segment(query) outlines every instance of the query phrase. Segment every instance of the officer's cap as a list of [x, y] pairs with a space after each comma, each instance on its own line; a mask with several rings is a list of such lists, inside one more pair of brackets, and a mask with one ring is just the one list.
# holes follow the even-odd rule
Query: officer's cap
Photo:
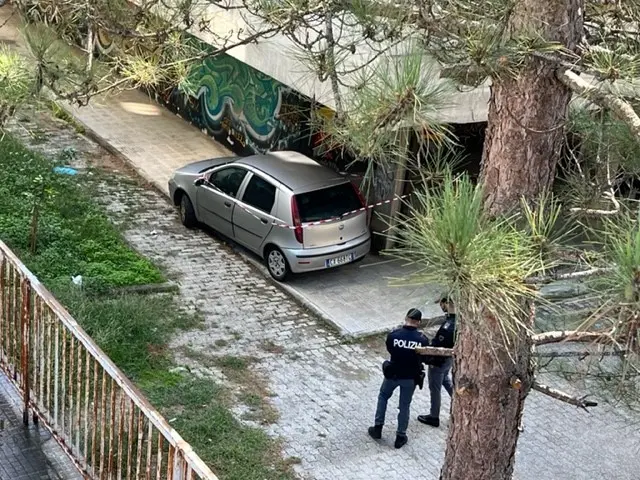
[[421, 311], [415, 308], [413, 308], [408, 311], [406, 316], [410, 319], [416, 321], [421, 321], [422, 317], [422, 315]]

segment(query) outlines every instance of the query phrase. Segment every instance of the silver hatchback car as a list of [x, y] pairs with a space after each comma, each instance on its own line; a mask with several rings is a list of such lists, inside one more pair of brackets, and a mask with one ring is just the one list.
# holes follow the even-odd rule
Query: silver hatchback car
[[286, 151], [240, 158], [223, 158], [195, 162], [177, 170], [169, 182], [169, 191], [175, 205], [179, 206], [182, 223], [191, 228], [203, 223], [261, 256], [265, 261], [271, 275], [278, 281], [284, 281], [290, 273], [299, 273], [341, 266], [363, 258], [370, 251], [371, 237], [368, 225], [368, 214], [363, 197], [354, 184], [327, 168], [299, 153]]

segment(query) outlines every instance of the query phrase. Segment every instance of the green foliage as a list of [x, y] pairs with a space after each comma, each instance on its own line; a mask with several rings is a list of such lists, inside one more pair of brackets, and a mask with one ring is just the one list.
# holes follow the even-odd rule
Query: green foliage
[[[92, 201], [82, 176], [70, 176], [55, 174], [52, 169], [57, 164], [28, 150], [7, 134], [0, 143], [0, 195], [3, 200], [0, 204], [0, 238], [19, 254], [31, 270], [44, 281], [63, 278], [67, 281], [74, 275], [82, 275], [89, 281], [93, 281], [105, 286], [120, 286], [161, 282], [164, 278], [154, 265], [130, 249], [99, 207]], [[46, 201], [41, 201], [40, 206], [37, 251], [29, 254], [29, 238], [32, 219], [33, 195], [46, 191]]]
[[640, 309], [640, 219], [637, 214], [629, 211], [623, 211], [620, 215], [604, 219], [602, 228], [599, 233], [603, 246], [603, 253], [606, 263], [613, 266], [611, 273], [596, 280], [596, 284], [604, 288], [610, 301], [636, 305], [636, 308]]
[[581, 160], [584, 164], [585, 169], [594, 168], [599, 161], [603, 165], [605, 160], [609, 160], [612, 164], [620, 167], [631, 175], [640, 173], [640, 144], [625, 123], [614, 117], [610, 112], [597, 110], [592, 112], [584, 108], [577, 108], [570, 111], [570, 117], [569, 128], [578, 141], [574, 148], [579, 151]]
[[577, 225], [564, 222], [562, 204], [551, 193], [545, 192], [539, 198], [534, 206], [522, 200], [522, 216], [524, 220], [524, 229], [532, 244], [533, 249], [539, 261], [538, 271], [544, 274], [548, 268], [552, 268], [556, 265], [560, 252], [568, 249], [568, 244], [571, 237], [577, 230]]
[[419, 139], [430, 138], [433, 142], [446, 143], [452, 139], [445, 124], [438, 119], [438, 113], [450, 103], [453, 90], [451, 84], [440, 79], [436, 66], [423, 58], [422, 51], [414, 49], [397, 52], [382, 57], [379, 62], [358, 72], [356, 86], [350, 90], [344, 100], [344, 113], [331, 119], [321, 118], [317, 119], [319, 129], [327, 134], [326, 149], [344, 148], [358, 158], [371, 160], [380, 163], [393, 161], [393, 156], [406, 156], [406, 141], [401, 140], [403, 131], [415, 132]]
[[8, 46], [0, 45], [0, 129], [8, 118], [12, 116], [16, 109], [17, 109], [27, 101], [34, 92], [34, 74], [25, 58], [14, 52]]
[[50, 285], [54, 294], [67, 308], [90, 336], [107, 354], [111, 360], [135, 380], [150, 370], [166, 368], [170, 361], [165, 349], [171, 334], [181, 322], [181, 317], [171, 297], [165, 296], [122, 295], [115, 298], [95, 297], [79, 289], [62, 282], [55, 282]]
[[541, 267], [535, 246], [527, 232], [517, 227], [516, 218], [491, 218], [484, 213], [482, 188], [474, 185], [465, 175], [454, 179], [449, 175], [440, 188], [427, 190], [416, 195], [416, 202], [402, 219], [399, 232], [396, 236], [399, 247], [390, 253], [395, 256], [414, 263], [420, 268], [409, 281], [418, 284], [434, 283], [445, 286], [459, 301], [459, 305], [470, 305], [479, 302], [500, 321], [503, 333], [508, 334], [518, 328], [521, 316], [523, 300], [536, 298], [538, 292], [524, 281], [539, 271]]

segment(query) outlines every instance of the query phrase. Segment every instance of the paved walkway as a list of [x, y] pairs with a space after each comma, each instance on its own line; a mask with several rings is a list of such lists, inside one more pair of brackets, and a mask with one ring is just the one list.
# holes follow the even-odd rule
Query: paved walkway
[[[443, 456], [449, 421], [445, 413], [441, 429], [431, 429], [416, 422], [415, 415], [427, 412], [429, 397], [427, 391], [419, 391], [415, 397], [409, 429], [410, 443], [399, 452], [392, 447], [397, 396], [392, 401], [382, 443], [372, 442], [365, 430], [371, 424], [381, 378], [380, 365], [385, 355], [381, 340], [373, 338], [364, 343], [347, 342], [328, 329], [322, 321], [300, 307], [232, 249], [203, 232], [192, 232], [182, 227], [175, 211], [161, 194], [130, 181], [116, 181], [101, 186], [95, 194], [108, 210], [111, 219], [120, 225], [132, 246], [164, 267], [180, 284], [179, 300], [183, 306], [202, 315], [205, 324], [196, 331], [182, 332], [172, 341], [171, 348], [178, 362], [195, 374], [209, 376], [228, 385], [231, 392], [238, 392], [238, 404], [235, 411], [241, 420], [251, 407], [242, 403], [242, 389], [205, 361], [206, 357], [248, 355], [259, 359], [254, 368], [256, 382], [265, 381], [273, 396], [269, 398], [279, 413], [279, 420], [266, 428], [270, 433], [282, 438], [285, 455], [298, 457], [302, 462], [295, 467], [302, 479], [389, 480], [412, 479], [437, 480]], [[515, 478], [522, 480], [590, 480], [597, 479], [636, 480], [640, 469], [637, 434], [639, 419], [623, 408], [605, 404], [587, 413], [533, 391], [525, 409], [525, 430], [518, 447]], [[56, 123], [45, 117], [41, 123], [26, 125], [45, 133], [36, 148], [54, 155], [65, 147], [73, 147], [78, 153], [78, 161], [115, 165], [101, 150], [69, 129], [56, 132]], [[542, 378], [543, 382], [564, 389], [568, 387], [556, 378]], [[15, 132], [28, 142], [31, 138], [24, 128], [16, 127]], [[450, 405], [445, 394], [443, 413]]]
[[22, 421], [22, 410], [20, 398], [16, 390], [4, 374], [0, 373], [0, 480], [65, 480], [78, 479], [82, 477], [57, 443], [45, 429], [36, 427], [32, 423], [26, 428]]

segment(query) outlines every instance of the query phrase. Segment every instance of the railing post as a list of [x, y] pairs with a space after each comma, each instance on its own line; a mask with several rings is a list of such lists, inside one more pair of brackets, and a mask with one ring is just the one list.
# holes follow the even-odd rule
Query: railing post
[[28, 425], [29, 419], [30, 388], [30, 328], [31, 306], [31, 287], [27, 278], [23, 278], [21, 282], [21, 329], [22, 333], [21, 338], [21, 356], [22, 384], [24, 395], [24, 402], [23, 421], [25, 425]]
[[185, 476], [186, 462], [184, 456], [184, 452], [180, 449], [176, 449], [175, 454], [173, 461], [173, 468], [172, 473], [171, 480], [185, 480]]
[[6, 302], [5, 289], [6, 263], [6, 258], [3, 252], [0, 252], [0, 365], [4, 360], [4, 356], [6, 352], [4, 352], [5, 326], [5, 322], [7, 321], [6, 314]]

